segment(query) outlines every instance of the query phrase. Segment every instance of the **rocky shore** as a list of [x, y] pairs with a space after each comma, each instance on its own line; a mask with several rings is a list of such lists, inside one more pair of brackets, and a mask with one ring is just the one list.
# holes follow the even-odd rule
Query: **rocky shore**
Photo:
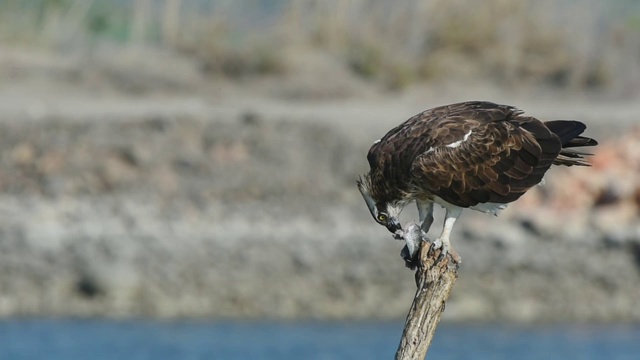
[[[404, 268], [399, 252], [403, 245], [372, 221], [353, 183], [366, 168], [365, 152], [383, 124], [349, 130], [313, 116], [297, 119], [263, 116], [258, 108], [233, 114], [154, 114], [128, 117], [119, 121], [87, 121], [49, 115], [36, 119], [2, 118], [0, 126], [0, 316], [57, 316], [261, 318], [296, 319], [400, 318], [405, 315], [415, 289], [412, 272]], [[463, 259], [460, 275], [444, 318], [459, 321], [640, 321], [640, 147], [640, 131], [624, 127], [624, 137], [606, 140], [596, 150], [592, 168], [554, 169], [545, 182], [497, 217], [465, 212], [451, 239]], [[402, 215], [405, 222], [417, 217], [413, 208]], [[432, 232], [438, 232], [441, 216], [437, 216]], [[389, 125], [403, 118], [389, 119]]]
[[[355, 76], [328, 55], [305, 57], [285, 76], [239, 81], [204, 76], [197, 61], [171, 52], [137, 47], [119, 48], [98, 46], [86, 51], [49, 52], [0, 47], [0, 317], [20, 316], [269, 318], [363, 319], [404, 317], [415, 290], [412, 273], [405, 268], [399, 254], [403, 246], [372, 220], [355, 186], [355, 179], [367, 169], [365, 153], [372, 142], [401, 121], [426, 108], [455, 101], [481, 99], [512, 104], [542, 119], [580, 119], [589, 125], [588, 133], [601, 140], [591, 168], [553, 169], [544, 186], [537, 187], [497, 217], [465, 211], [455, 227], [451, 242], [463, 259], [460, 276], [444, 315], [446, 320], [535, 322], [552, 321], [640, 321], [640, 161], [639, 104], [635, 100], [558, 96], [546, 89], [503, 90], [491, 85], [441, 83], [392, 95]], [[430, 236], [437, 236], [443, 217], [438, 213]], [[403, 212], [403, 222], [417, 218], [414, 208]]]

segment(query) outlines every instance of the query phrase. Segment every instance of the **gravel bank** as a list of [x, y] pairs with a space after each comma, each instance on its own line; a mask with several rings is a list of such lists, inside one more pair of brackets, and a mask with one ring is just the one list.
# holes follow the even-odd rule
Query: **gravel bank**
[[[264, 116], [258, 110], [220, 117], [171, 114], [132, 117], [124, 121], [78, 121], [61, 118], [0, 122], [0, 289], [0, 316], [120, 316], [244, 318], [403, 318], [414, 292], [413, 274], [404, 268], [399, 253], [402, 246], [372, 221], [353, 184], [357, 175], [366, 169], [365, 153], [376, 126], [353, 135], [314, 117], [302, 121]], [[620, 162], [619, 144], [601, 147], [593, 169], [556, 170], [546, 183], [497, 218], [465, 212], [451, 239], [464, 260], [458, 281], [444, 318], [462, 321], [640, 321], [640, 225], [638, 208], [640, 200], [640, 161], [634, 147], [640, 137], [631, 133], [624, 141], [632, 155]], [[416, 216], [412, 208], [404, 216], [405, 222]], [[441, 225], [437, 216], [434, 231]]]

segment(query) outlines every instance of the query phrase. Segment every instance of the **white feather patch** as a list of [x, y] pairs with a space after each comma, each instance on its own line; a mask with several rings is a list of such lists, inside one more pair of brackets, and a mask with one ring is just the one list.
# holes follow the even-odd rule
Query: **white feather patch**
[[445, 146], [452, 148], [455, 148], [459, 146], [465, 141], [467, 140], [472, 133], [472, 131], [469, 131], [463, 138], [463, 139], [452, 143]]
[[471, 209], [482, 212], [486, 213], [490, 213], [497, 216], [499, 213], [507, 207], [507, 204], [494, 203], [488, 202], [490, 203], [480, 203], [474, 206], [470, 207]]

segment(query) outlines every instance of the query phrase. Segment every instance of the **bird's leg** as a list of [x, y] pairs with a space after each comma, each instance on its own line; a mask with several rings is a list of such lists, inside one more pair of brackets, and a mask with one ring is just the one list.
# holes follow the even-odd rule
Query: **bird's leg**
[[446, 208], [446, 212], [443, 230], [441, 234], [438, 239], [433, 242], [433, 249], [441, 249], [441, 253], [438, 261], [444, 258], [450, 252], [455, 262], [460, 263], [461, 259], [459, 255], [451, 248], [450, 239], [450, 234], [455, 222], [462, 212], [462, 208], [456, 207]]
[[417, 200], [416, 203], [418, 210], [419, 214], [419, 218], [421, 225], [421, 229], [426, 233], [428, 232], [434, 220], [433, 213], [433, 202], [427, 201]]

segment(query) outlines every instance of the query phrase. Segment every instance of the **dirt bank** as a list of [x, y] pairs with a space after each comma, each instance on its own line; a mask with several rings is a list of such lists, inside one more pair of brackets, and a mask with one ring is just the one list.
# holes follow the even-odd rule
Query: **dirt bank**
[[[630, 130], [640, 122], [638, 102], [553, 93], [546, 89], [502, 90], [488, 85], [438, 84], [393, 94], [368, 87], [366, 83], [341, 73], [340, 82], [320, 82], [316, 74], [233, 83], [221, 78], [202, 78], [195, 61], [164, 53], [98, 51], [94, 54], [58, 54], [0, 49], [0, 272], [0, 315], [91, 316], [330, 318], [402, 318], [415, 289], [412, 276], [398, 255], [402, 246], [372, 221], [353, 182], [367, 167], [365, 155], [369, 145], [391, 127], [425, 108], [459, 100], [483, 99], [516, 105], [543, 119], [579, 119], [589, 124], [589, 135], [605, 139], [590, 169], [555, 169], [544, 187], [536, 188], [498, 218], [466, 212], [456, 226], [452, 242], [463, 258], [461, 274], [444, 317], [451, 320], [518, 321], [639, 321], [640, 244], [638, 134]], [[416, 218], [414, 209], [405, 210], [404, 221]], [[438, 215], [432, 232], [437, 233], [441, 219]], [[147, 58], [154, 58], [154, 66], [144, 66]]]
[[[0, 222], [0, 286], [4, 289], [0, 301], [1, 315], [273, 317], [277, 318], [393, 318], [403, 316], [414, 290], [412, 274], [404, 268], [398, 252], [402, 246], [371, 220], [352, 182], [365, 169], [366, 135], [353, 136], [318, 119], [267, 119], [257, 110], [230, 118], [200, 118], [188, 115], [132, 117], [124, 121], [77, 121], [58, 118], [0, 122], [1, 171]], [[611, 176], [586, 188], [583, 203], [566, 205], [566, 199], [553, 200], [567, 188], [575, 189], [578, 179], [618, 171], [601, 165], [589, 170], [556, 171], [543, 190], [537, 190], [500, 218], [465, 213], [452, 238], [464, 260], [459, 280], [446, 313], [447, 319], [532, 321], [585, 320], [638, 320], [640, 237], [637, 208], [627, 186], [606, 204], [595, 205], [591, 200], [602, 189], [617, 189], [606, 184], [628, 183], [629, 174]], [[405, 220], [416, 216], [410, 209]]]

